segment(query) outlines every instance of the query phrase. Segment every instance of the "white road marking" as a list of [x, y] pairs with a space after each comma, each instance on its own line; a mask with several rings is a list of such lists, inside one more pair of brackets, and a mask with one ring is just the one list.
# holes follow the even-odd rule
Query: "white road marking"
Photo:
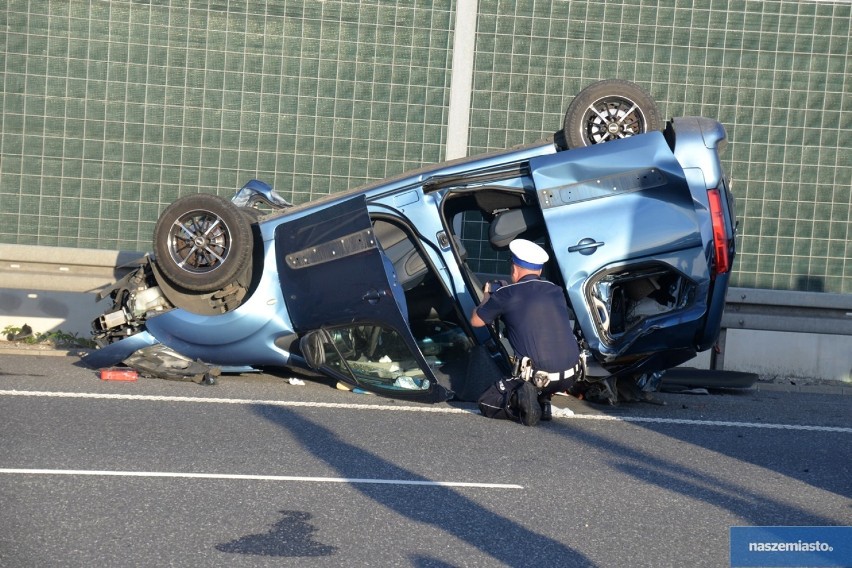
[[0, 390], [0, 396], [19, 396], [96, 399], [146, 401], [206, 403], [248, 405], [269, 405], [287, 407], [305, 407], [397, 411], [443, 413], [478, 414], [478, 412], [470, 409], [452, 408], [433, 406], [410, 406], [371, 404], [334, 403], [272, 400], [195, 397], [115, 394], [103, 393], [89, 393], [34, 391]]
[[575, 415], [569, 418], [574, 418], [590, 420], [613, 421], [644, 423], [677, 424], [698, 425], [747, 428], [772, 429], [830, 432], [852, 433], [852, 427], [840, 427], [794, 424], [763, 423], [730, 421], [706, 420], [680, 419], [641, 417], [598, 415]]
[[[0, 390], [0, 396], [18, 396], [117, 400], [227, 404], [248, 405], [267, 405], [285, 407], [350, 409], [361, 410], [413, 412], [480, 415], [478, 410], [443, 406], [406, 406], [386, 404], [359, 404], [243, 399], [192, 397], [91, 393], [36, 391]], [[591, 420], [636, 423], [671, 424], [725, 427], [810, 431], [844, 433], [852, 433], [852, 428], [814, 425], [767, 423], [646, 417], [632, 416], [617, 416], [597, 414], [575, 414], [568, 416], [554, 416], [560, 420]]]
[[0, 474], [43, 475], [96, 476], [155, 478], [213, 479], [224, 480], [280, 481], [296, 481], [326, 483], [404, 485], [419, 486], [456, 487], [494, 488], [503, 489], [524, 489], [522, 485], [487, 483], [389, 479], [347, 478], [261, 475], [166, 472], [120, 471], [98, 470], [67, 470], [45, 469], [0, 468]]

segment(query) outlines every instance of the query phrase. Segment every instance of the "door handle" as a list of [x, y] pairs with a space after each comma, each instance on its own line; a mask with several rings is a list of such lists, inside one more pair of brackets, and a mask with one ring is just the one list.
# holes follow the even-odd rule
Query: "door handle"
[[378, 303], [381, 298], [387, 296], [388, 292], [385, 290], [381, 290], [371, 289], [362, 296], [362, 300], [374, 304]]
[[578, 244], [568, 248], [568, 252], [579, 252], [580, 254], [587, 255], [593, 254], [597, 248], [602, 246], [606, 243], [589, 238], [584, 238], [578, 242]]

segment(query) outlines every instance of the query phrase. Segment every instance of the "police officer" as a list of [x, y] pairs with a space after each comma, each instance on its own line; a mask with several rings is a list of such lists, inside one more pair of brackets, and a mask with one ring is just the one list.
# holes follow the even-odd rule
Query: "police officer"
[[480, 397], [480, 409], [484, 415], [517, 420], [526, 425], [536, 425], [538, 420], [551, 420], [551, 395], [569, 389], [580, 376], [582, 371], [577, 340], [572, 331], [568, 306], [562, 288], [541, 278], [541, 270], [550, 257], [543, 248], [529, 240], [515, 239], [509, 245], [512, 258], [511, 283], [503, 284], [490, 282], [485, 285], [483, 302], [473, 311], [470, 322], [474, 327], [481, 327], [492, 323], [498, 318], [502, 318], [506, 326], [508, 339], [514, 351], [515, 362], [512, 378], [498, 381]]

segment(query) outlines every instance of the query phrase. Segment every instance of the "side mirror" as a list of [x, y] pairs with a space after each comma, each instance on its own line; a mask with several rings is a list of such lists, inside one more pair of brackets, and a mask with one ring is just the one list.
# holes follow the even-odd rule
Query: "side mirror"
[[312, 369], [317, 370], [325, 363], [325, 345], [328, 339], [327, 332], [321, 329], [310, 332], [301, 338], [299, 344], [300, 350], [306, 362]]

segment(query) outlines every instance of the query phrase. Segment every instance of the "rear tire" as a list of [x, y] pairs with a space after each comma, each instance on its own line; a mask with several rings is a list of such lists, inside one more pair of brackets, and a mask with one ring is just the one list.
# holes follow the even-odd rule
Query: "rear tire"
[[625, 80], [604, 80], [592, 84], [581, 90], [573, 100], [566, 111], [563, 124], [563, 131], [568, 148], [574, 148], [588, 146], [661, 129], [661, 123], [658, 107], [652, 96], [636, 84]]
[[249, 220], [236, 206], [226, 199], [210, 194], [196, 194], [182, 197], [167, 207], [160, 216], [154, 231], [154, 249], [158, 266], [164, 275], [174, 284], [189, 291], [204, 293], [215, 292], [239, 277], [251, 261], [253, 240]]

